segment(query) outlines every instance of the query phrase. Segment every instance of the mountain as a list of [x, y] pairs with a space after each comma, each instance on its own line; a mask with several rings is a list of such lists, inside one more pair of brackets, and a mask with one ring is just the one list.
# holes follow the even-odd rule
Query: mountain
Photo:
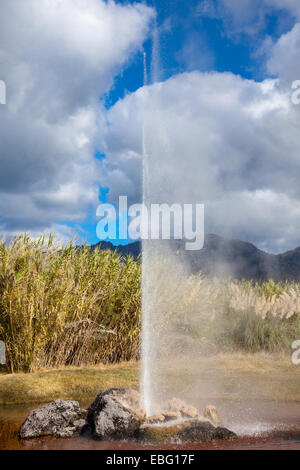
[[126, 245], [121, 245], [115, 246], [110, 242], [109, 242], [102, 241], [97, 244], [92, 246], [92, 250], [93, 249], [99, 246], [101, 250], [105, 250], [116, 251], [122, 256], [132, 255], [135, 259], [136, 258], [141, 254], [141, 243], [140, 241], [136, 242]]
[[[216, 235], [211, 234], [206, 236], [204, 245], [202, 249], [198, 251], [185, 251], [185, 240], [174, 240], [162, 242], [171, 247], [172, 251], [184, 261], [188, 269], [192, 274], [201, 271], [206, 275], [219, 277], [230, 276], [235, 279], [262, 280], [273, 279], [277, 281], [291, 280], [300, 281], [300, 247], [282, 254], [275, 255], [267, 253], [259, 249], [250, 243], [238, 240], [229, 240]], [[136, 258], [141, 252], [141, 242], [136, 242], [128, 245], [115, 247], [110, 242], [102, 242], [95, 246], [101, 245], [101, 249], [117, 250], [120, 255], [131, 255]]]

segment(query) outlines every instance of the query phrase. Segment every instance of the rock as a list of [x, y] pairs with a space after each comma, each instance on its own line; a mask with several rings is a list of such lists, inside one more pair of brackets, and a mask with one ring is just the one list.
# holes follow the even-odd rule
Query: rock
[[149, 417], [147, 417], [146, 422], [148, 424], [156, 424], [161, 423], [165, 421], [165, 416], [161, 414], [157, 415], [153, 415]]
[[181, 413], [182, 417], [187, 418], [197, 418], [199, 415], [198, 411], [196, 408], [186, 405], [186, 403], [181, 400], [177, 398], [174, 398], [168, 402], [168, 409], [173, 412], [177, 412]]
[[237, 437], [236, 434], [225, 428], [217, 427], [213, 426], [210, 422], [206, 422], [196, 421], [195, 423], [188, 425], [178, 432], [177, 437], [180, 442], [207, 442], [218, 439], [223, 440], [231, 440]]
[[185, 402], [177, 398], [174, 398], [170, 400], [167, 405], [168, 406], [168, 410], [174, 412], [180, 412], [182, 408], [186, 406]]
[[140, 440], [146, 443], [166, 443], [199, 442], [197, 443], [206, 442], [218, 439], [233, 439], [237, 437], [236, 435], [227, 429], [213, 426], [210, 422], [197, 419], [192, 419], [177, 424], [155, 425], [151, 425], [145, 424], [141, 426], [138, 436]]
[[211, 406], [207, 406], [204, 411], [204, 417], [208, 419], [210, 422], [216, 426], [220, 426], [223, 424], [222, 421], [222, 420], [218, 411], [215, 407], [210, 405]]
[[238, 437], [237, 436], [234, 432], [233, 432], [224, 427], [217, 427], [217, 439], [226, 440], [232, 440]]
[[147, 417], [146, 411], [142, 409], [137, 409], [136, 411], [135, 409], [135, 414], [137, 418], [141, 421], [145, 421], [146, 419], [146, 415]]
[[35, 438], [44, 436], [67, 437], [72, 437], [80, 435], [86, 424], [86, 419], [87, 411], [79, 408], [79, 402], [73, 401], [56, 400], [56, 401], [45, 405], [38, 409], [31, 411], [21, 427], [19, 433], [19, 438], [22, 439]]
[[87, 411], [80, 408], [78, 402], [57, 400], [29, 413], [19, 432], [19, 439], [34, 438], [45, 436], [66, 437], [73, 437], [90, 431], [95, 439], [131, 439], [153, 443], [207, 442], [217, 439], [232, 439], [237, 436], [228, 429], [220, 426], [221, 420], [217, 410], [211, 406], [207, 407], [205, 411], [205, 418], [199, 418], [197, 409], [188, 406], [180, 400], [176, 399], [171, 400], [166, 411], [154, 416], [146, 417], [146, 412], [139, 408], [140, 398], [139, 393], [131, 389], [116, 389], [112, 388], [104, 391], [98, 395]]
[[133, 390], [129, 389], [107, 389], [98, 395], [88, 410], [87, 420], [92, 432], [93, 436], [98, 439], [116, 439], [133, 438], [136, 432], [144, 421], [146, 413], [137, 412], [139, 404], [139, 394]]
[[117, 401], [130, 409], [134, 410], [138, 410], [139, 409], [140, 401], [140, 393], [135, 390], [128, 388], [124, 389], [114, 389], [113, 393]]
[[181, 409], [181, 413], [183, 417], [190, 418], [197, 418], [199, 415], [198, 411], [195, 407], [185, 406]]
[[166, 422], [167, 421], [172, 421], [177, 420], [181, 418], [181, 414], [178, 410], [178, 412], [174, 412], [171, 411], [167, 412], [163, 412], [162, 414]]

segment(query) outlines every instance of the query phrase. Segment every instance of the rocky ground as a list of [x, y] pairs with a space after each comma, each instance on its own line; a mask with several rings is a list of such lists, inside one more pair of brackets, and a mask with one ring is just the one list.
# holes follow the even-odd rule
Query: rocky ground
[[206, 442], [216, 439], [232, 439], [236, 437], [234, 433], [222, 426], [222, 422], [217, 410], [211, 406], [207, 407], [202, 416], [197, 409], [189, 406], [182, 401], [176, 398], [169, 401], [164, 409], [159, 414], [147, 417], [145, 411], [139, 408], [140, 396], [137, 391], [130, 389], [118, 389], [112, 388], [101, 392], [87, 410], [81, 409], [78, 402], [57, 400], [29, 413], [19, 432], [19, 439], [37, 438], [45, 436], [66, 437], [75, 437], [82, 434], [87, 434], [98, 440], [120, 439], [135, 440], [143, 442], [168, 442], [172, 443], [185, 442]]

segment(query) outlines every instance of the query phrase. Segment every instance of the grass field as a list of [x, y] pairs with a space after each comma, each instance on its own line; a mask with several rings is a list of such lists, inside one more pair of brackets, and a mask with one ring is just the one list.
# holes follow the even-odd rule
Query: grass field
[[130, 387], [137, 388], [139, 383], [139, 365], [135, 362], [129, 362], [116, 365], [103, 366], [84, 368], [78, 368], [72, 367], [53, 370], [49, 370], [28, 374], [0, 374], [0, 405], [38, 403], [42, 403], [52, 401], [56, 399], [73, 399], [81, 402], [94, 398], [102, 389], [113, 387]]
[[[204, 394], [212, 399], [236, 399], [240, 397], [247, 399], [274, 400], [300, 402], [300, 366], [296, 366], [291, 363], [290, 356], [256, 353], [257, 354], [234, 353], [232, 354], [223, 354], [197, 360], [197, 368], [195, 372], [202, 386], [198, 388], [199, 397]], [[56, 370], [48, 370], [27, 374], [0, 374], [0, 405], [11, 405], [49, 402], [58, 398], [65, 399], [74, 399], [85, 404], [90, 402], [102, 390], [109, 387], [139, 387], [139, 362], [130, 362], [113, 365], [84, 368], [69, 367]], [[172, 368], [166, 378], [171, 388], [176, 392], [176, 384], [172, 378]], [[216, 389], [216, 376], [219, 385]], [[188, 376], [184, 380], [188, 384]], [[180, 385], [178, 385], [178, 393], [180, 393]]]

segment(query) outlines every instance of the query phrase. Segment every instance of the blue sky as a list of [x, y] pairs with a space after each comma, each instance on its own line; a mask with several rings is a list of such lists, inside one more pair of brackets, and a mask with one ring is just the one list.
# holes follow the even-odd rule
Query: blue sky
[[[230, 72], [248, 79], [263, 81], [268, 75], [264, 66], [265, 55], [262, 46], [265, 40], [275, 41], [290, 30], [294, 23], [294, 16], [288, 11], [281, 9], [269, 10], [266, 14], [263, 24], [255, 33], [250, 35], [242, 30], [232, 34], [227, 31], [230, 27], [222, 16], [218, 17], [202, 16], [199, 11], [199, 6], [205, 3], [198, 0], [176, 0], [172, 1], [166, 0], [144, 2], [155, 9], [158, 17], [154, 23], [159, 31], [159, 80], [163, 81], [177, 74], [198, 70], [202, 72], [214, 71], [221, 72]], [[113, 88], [102, 99], [108, 109], [129, 94], [134, 92], [143, 85], [143, 57], [139, 52], [135, 57], [115, 80]], [[143, 47], [147, 54], [147, 66], [148, 76], [151, 76], [151, 62], [153, 39], [150, 34], [150, 39], [145, 41]], [[91, 220], [82, 226], [88, 232], [87, 237], [89, 243], [97, 243], [98, 239], [95, 236], [95, 224]], [[107, 202], [107, 194], [109, 194], [109, 188], [100, 188], [100, 202]], [[113, 244], [123, 244], [128, 242], [117, 240], [111, 240]], [[128, 2], [119, 1], [119, 3], [128, 4]], [[218, 4], [212, 0], [211, 4]], [[105, 154], [100, 155], [105, 158]]]
[[[159, 150], [164, 143], [158, 139], [159, 127], [153, 130], [162, 161], [162, 177], [153, 182], [153, 191], [158, 190], [162, 180], [170, 183], [168, 197], [176, 186], [174, 197], [206, 203], [206, 231], [250, 241], [267, 251], [277, 252], [300, 246], [299, 141], [299, 108], [291, 105], [290, 94], [292, 81], [300, 78], [299, 54], [300, 44], [300, 5], [298, 0], [165, 0], [141, 1], [67, 0], [61, 1], [27, 0], [26, 4], [11, 0], [2, 7], [0, 22], [0, 77], [7, 85], [7, 106], [0, 106], [0, 233], [8, 238], [25, 231], [37, 236], [43, 232], [53, 232], [64, 241], [75, 235], [79, 241], [96, 242], [96, 208], [100, 201], [116, 203], [119, 195], [128, 195], [130, 204], [141, 200], [141, 123], [144, 118], [151, 122], [152, 104], [148, 90], [154, 89], [159, 120], [169, 131], [168, 139], [173, 159]], [[149, 82], [143, 90], [143, 51], [146, 51]], [[156, 32], [156, 71], [151, 70], [154, 32]], [[149, 99], [146, 116], [142, 117], [144, 99]], [[151, 81], [159, 82], [151, 88]]]
[[[280, 9], [271, 10], [266, 14], [263, 25], [252, 36], [241, 31], [229, 34], [223, 18], [212, 18], [208, 16], [202, 16], [197, 12], [202, 2], [198, 0], [161, 0], [159, 1], [148, 1], [147, 4], [153, 6], [157, 12], [157, 24], [160, 30], [160, 79], [165, 80], [175, 74], [193, 70], [207, 71], [212, 70], [221, 72], [230, 71], [249, 79], [262, 80], [265, 76], [263, 55], [259, 55], [259, 49], [265, 39], [269, 38], [275, 41], [283, 34], [289, 31], [295, 22], [294, 17], [290, 12]], [[107, 96], [106, 101], [107, 106], [114, 104], [118, 99], [123, 98], [125, 93], [132, 92], [139, 88], [143, 83], [143, 65], [142, 58], [139, 54], [115, 81], [115, 86]], [[148, 56], [148, 67], [151, 60], [151, 40], [148, 40], [143, 44]], [[212, 0], [211, 4], [217, 4]], [[119, 3], [129, 3], [120, 1]]]

